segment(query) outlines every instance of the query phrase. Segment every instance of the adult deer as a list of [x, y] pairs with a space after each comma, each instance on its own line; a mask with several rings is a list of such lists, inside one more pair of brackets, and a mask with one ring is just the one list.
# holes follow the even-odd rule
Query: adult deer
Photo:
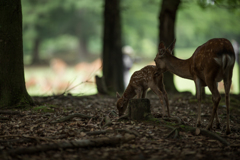
[[235, 56], [233, 48], [229, 40], [222, 38], [215, 38], [217, 39], [212, 39], [197, 48], [193, 54], [189, 59], [183, 60], [179, 59], [171, 54], [173, 49], [175, 45], [176, 39], [167, 49], [162, 41], [159, 45], [158, 53], [154, 60], [158, 68], [166, 71], [167, 70], [183, 78], [190, 79], [195, 82], [197, 99], [198, 99], [198, 109], [197, 126], [201, 126], [201, 87], [208, 86], [212, 94], [212, 100], [214, 104], [212, 112], [209, 123], [206, 129], [211, 130], [214, 118], [216, 115], [216, 122], [217, 128], [220, 128], [220, 124], [217, 111], [218, 107], [221, 97], [217, 87], [217, 83], [223, 79], [224, 83], [225, 95], [227, 110], [227, 125], [226, 134], [230, 134], [229, 119], [229, 94], [230, 88], [232, 81], [232, 74], [235, 61]]
[[123, 115], [127, 107], [129, 100], [129, 99], [133, 98], [137, 95], [137, 98], [145, 98], [146, 96], [147, 89], [149, 88], [159, 96], [160, 101], [163, 106], [163, 115], [165, 115], [164, 107], [162, 99], [163, 96], [167, 107], [167, 111], [168, 117], [170, 117], [169, 106], [168, 97], [163, 82], [163, 74], [157, 70], [157, 67], [152, 65], [148, 65], [141, 69], [141, 70], [134, 72], [127, 87], [122, 96], [120, 96], [117, 92], [117, 97], [119, 98], [117, 102], [117, 108], [119, 112], [119, 116]]

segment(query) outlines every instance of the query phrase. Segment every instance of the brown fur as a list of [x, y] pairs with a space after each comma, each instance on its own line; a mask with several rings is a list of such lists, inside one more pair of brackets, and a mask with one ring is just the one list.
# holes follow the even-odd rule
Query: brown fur
[[117, 102], [117, 108], [119, 112], [119, 116], [123, 115], [127, 107], [129, 100], [129, 99], [133, 98], [137, 95], [137, 98], [145, 98], [146, 96], [147, 89], [149, 88], [158, 95], [161, 102], [163, 105], [162, 96], [163, 94], [167, 107], [168, 115], [170, 118], [168, 98], [163, 82], [163, 75], [159, 70], [158, 72], [156, 66], [150, 65], [148, 65], [141, 69], [141, 70], [134, 72], [126, 89], [122, 96], [123, 97], [117, 97], [119, 98]]
[[221, 38], [216, 38], [208, 41], [202, 45], [197, 48], [193, 54], [189, 59], [183, 60], [177, 58], [171, 54], [175, 44], [175, 42], [167, 49], [162, 41], [159, 45], [159, 51], [154, 61], [155, 61], [157, 67], [162, 70], [167, 70], [183, 78], [191, 79], [195, 82], [198, 101], [198, 113], [197, 126], [201, 126], [201, 88], [207, 85], [212, 93], [212, 98], [214, 105], [209, 125], [208, 124], [207, 129], [211, 129], [214, 118], [216, 116], [217, 127], [220, 128], [220, 123], [218, 118], [217, 109], [221, 98], [217, 88], [217, 83], [223, 79], [224, 83], [226, 100], [227, 112], [227, 133], [230, 133], [229, 120], [229, 92], [232, 80], [232, 74], [235, 61], [235, 56], [233, 48], [231, 44], [227, 39]]

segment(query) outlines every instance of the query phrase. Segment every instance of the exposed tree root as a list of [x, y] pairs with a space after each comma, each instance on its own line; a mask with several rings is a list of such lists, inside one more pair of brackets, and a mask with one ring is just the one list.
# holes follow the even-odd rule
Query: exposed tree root
[[0, 120], [9, 120], [9, 118], [7, 117], [0, 116]]
[[[170, 137], [174, 132], [175, 134], [174, 138], [175, 137], [178, 137], [179, 131], [181, 128], [181, 131], [186, 131], [184, 132], [190, 131], [196, 135], [196, 133], [199, 134], [210, 137], [217, 140], [223, 144], [223, 145], [228, 146], [229, 144], [225, 139], [214, 133], [210, 131], [204, 129], [197, 128], [189, 126], [179, 127], [178, 129], [173, 127], [174, 126], [169, 125], [165, 123], [165, 125], [163, 126], [173, 129], [168, 135], [167, 137], [166, 135], [166, 138]], [[200, 129], [200, 133], [199, 130], [199, 129]]]
[[57, 120], [50, 122], [51, 124], [65, 122], [74, 118], [77, 117], [88, 119], [94, 118], [93, 117], [86, 115], [78, 113], [74, 113], [76, 114], [72, 114]]
[[105, 134], [108, 133], [113, 132], [113, 130], [97, 130], [99, 131], [86, 132], [86, 134], [90, 136], [93, 135]]
[[140, 134], [139, 134], [135, 131], [133, 131], [125, 129], [117, 129], [118, 132], [125, 132], [130, 134], [134, 134], [136, 136], [140, 136]]
[[[40, 137], [30, 136], [16, 135], [2, 135], [4, 136], [0, 136], [0, 138], [13, 137], [23, 137], [25, 139], [35, 139], [37, 141], [41, 141], [39, 140], [46, 141], [54, 142], [56, 141], [48, 138]], [[1, 141], [6, 141], [4, 140], [3, 140]], [[14, 139], [13, 141], [15, 141]]]
[[[228, 146], [229, 144], [225, 139], [218, 135], [210, 131], [204, 129], [200, 129], [200, 134], [206, 136], [210, 137], [217, 140], [223, 144], [223, 145]], [[192, 132], [196, 132], [196, 129], [198, 128], [192, 128], [191, 130]]]
[[169, 117], [163, 118], [163, 120], [167, 120], [172, 121], [170, 120], [177, 121], [177, 124], [184, 124], [184, 123], [179, 117], [175, 116], [173, 117]]
[[11, 155], [26, 154], [30, 154], [47, 151], [52, 150], [75, 148], [94, 147], [107, 146], [118, 145], [129, 141], [134, 139], [136, 137], [133, 135], [127, 135], [123, 136], [115, 137], [106, 138], [108, 137], [96, 139], [89, 140], [91, 139], [81, 140], [77, 140], [65, 142], [61, 142], [52, 144], [46, 144], [35, 146], [26, 147], [24, 148], [12, 149], [5, 151], [6, 154]]
[[0, 114], [14, 115], [16, 115], [25, 116], [20, 112], [16, 111], [12, 111], [0, 110]]

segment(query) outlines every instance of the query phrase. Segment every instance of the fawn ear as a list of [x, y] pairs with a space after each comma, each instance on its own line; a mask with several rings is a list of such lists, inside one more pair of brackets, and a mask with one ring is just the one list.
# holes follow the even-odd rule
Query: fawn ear
[[171, 54], [175, 46], [176, 40], [175, 38], [174, 41], [170, 44], [168, 48], [171, 52]]
[[162, 40], [159, 44], [158, 49], [161, 49], [165, 48], [165, 45], [163, 41]]
[[116, 96], [117, 98], [121, 98], [120, 94], [117, 92], [116, 91]]

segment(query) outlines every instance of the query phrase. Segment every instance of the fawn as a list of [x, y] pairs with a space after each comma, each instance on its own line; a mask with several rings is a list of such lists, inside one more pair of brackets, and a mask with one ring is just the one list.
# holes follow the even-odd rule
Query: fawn
[[162, 70], [167, 70], [183, 78], [190, 79], [194, 81], [195, 83], [198, 102], [198, 111], [197, 126], [201, 126], [201, 88], [207, 86], [210, 90], [212, 94], [212, 100], [214, 104], [212, 113], [207, 129], [211, 130], [213, 122], [215, 115], [216, 117], [217, 128], [220, 128], [220, 124], [217, 111], [218, 107], [221, 97], [218, 90], [217, 86], [219, 82], [223, 79], [224, 83], [225, 95], [227, 110], [227, 125], [226, 134], [230, 134], [229, 117], [229, 93], [232, 81], [232, 77], [233, 69], [235, 61], [235, 56], [233, 48], [231, 43], [229, 40], [222, 38], [216, 38], [208, 41], [202, 45], [198, 47], [190, 58], [185, 60], [179, 59], [171, 54], [175, 44], [176, 39], [169, 47], [170, 48], [166, 48], [163, 42], [160, 43], [158, 53], [154, 61], [155, 61], [157, 67]]
[[[117, 102], [117, 108], [119, 112], [119, 116], [123, 115], [127, 107], [129, 100], [130, 99], [136, 96], [138, 98], [144, 98], [146, 97], [147, 89], [149, 88], [154, 92], [156, 93], [159, 98], [162, 105], [164, 106], [163, 102], [162, 99], [163, 96], [167, 107], [167, 111], [168, 117], [170, 117], [169, 108], [168, 96], [163, 83], [163, 74], [159, 71], [161, 70], [157, 70], [157, 67], [152, 65], [147, 65], [149, 66], [146, 66], [140, 70], [133, 73], [131, 77], [130, 82], [127, 87], [122, 96], [120, 96], [117, 92], [117, 97], [119, 98]], [[164, 107], [163, 108], [163, 115], [165, 115]]]

